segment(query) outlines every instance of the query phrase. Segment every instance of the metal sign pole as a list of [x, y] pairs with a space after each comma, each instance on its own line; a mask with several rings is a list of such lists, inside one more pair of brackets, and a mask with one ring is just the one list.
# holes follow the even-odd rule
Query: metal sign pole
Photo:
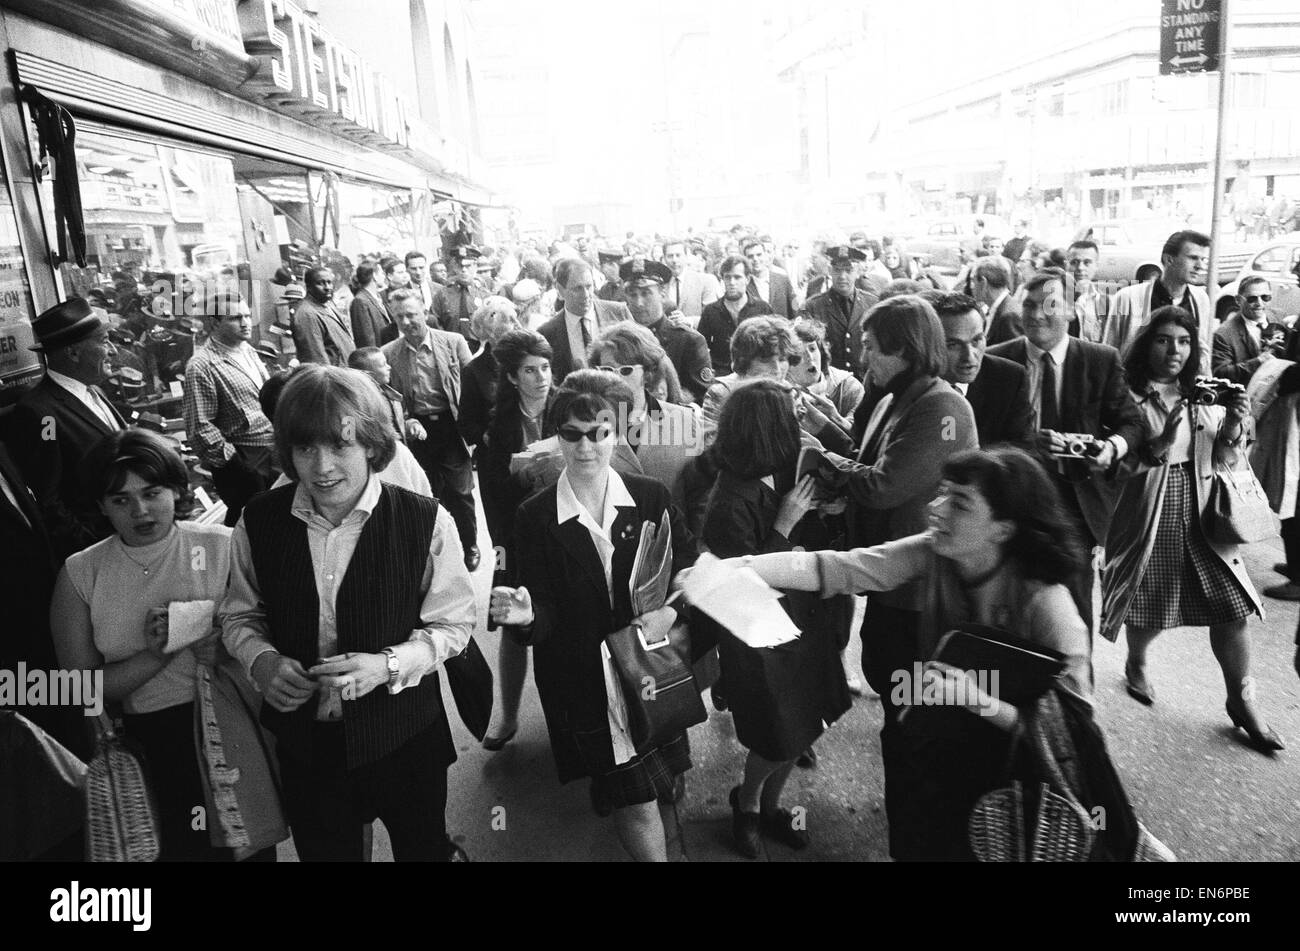
[[1213, 177], [1211, 243], [1206, 284], [1206, 291], [1212, 305], [1218, 295], [1218, 261], [1222, 232], [1220, 219], [1223, 201], [1223, 174], [1224, 144], [1228, 107], [1227, 97], [1230, 66], [1230, 25], [1229, 16], [1230, 0], [1222, 0], [1220, 14], [1221, 51], [1219, 66], [1219, 87], [1217, 125]]

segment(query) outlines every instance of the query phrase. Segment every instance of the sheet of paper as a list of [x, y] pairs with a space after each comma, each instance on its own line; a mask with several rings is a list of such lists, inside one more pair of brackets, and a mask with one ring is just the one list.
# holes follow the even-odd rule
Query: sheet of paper
[[771, 647], [788, 642], [800, 636], [799, 630], [779, 604], [781, 593], [770, 587], [750, 568], [730, 566], [709, 553], [703, 553], [686, 579], [683, 588], [688, 601], [727, 629], [749, 647]]
[[168, 635], [165, 653], [174, 653], [212, 634], [216, 606], [214, 600], [199, 600], [197, 601], [173, 601], [168, 604]]

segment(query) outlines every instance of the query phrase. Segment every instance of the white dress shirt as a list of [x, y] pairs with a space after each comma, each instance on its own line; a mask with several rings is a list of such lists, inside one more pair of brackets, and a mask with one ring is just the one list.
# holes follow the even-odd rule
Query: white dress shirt
[[[635, 507], [635, 503], [618, 474], [611, 469], [608, 473], [608, 479], [601, 519], [598, 523], [585, 506], [577, 500], [566, 471], [561, 473], [557, 485], [557, 523], [562, 524], [575, 518], [588, 532], [601, 561], [612, 606], [613, 602], [612, 557], [615, 547], [611, 534], [618, 507]], [[615, 765], [626, 763], [637, 755], [630, 735], [626, 704], [608, 646], [602, 642], [601, 651], [607, 700], [607, 716], [612, 742]]]
[[766, 303], [770, 303], [771, 298], [770, 287], [770, 274], [760, 277], [754, 274], [752, 281], [759, 297]]
[[112, 431], [116, 431], [122, 429], [105, 398], [83, 383], [52, 369], [46, 369], [49, 378], [70, 392]]
[[[476, 622], [475, 598], [455, 525], [445, 508], [439, 508], [421, 584], [420, 623], [405, 642], [393, 646], [400, 672], [396, 683], [388, 688], [392, 695], [414, 685], [465, 648]], [[305, 523], [318, 599], [318, 645], [320, 658], [338, 653], [336, 598], [366, 523], [380, 499], [381, 481], [373, 472], [357, 505], [336, 527], [316, 511], [305, 487], [299, 483], [292, 501], [292, 515]], [[274, 650], [245, 525], [241, 518], [232, 535], [230, 584], [220, 610], [226, 648], [243, 666], [252, 681], [252, 666], [263, 653]], [[341, 719], [341, 699], [335, 691], [324, 691], [318, 696], [317, 720]]]
[[589, 341], [593, 340], [596, 334], [595, 317], [595, 311], [594, 307], [586, 314], [580, 316], [566, 309], [564, 313], [566, 327], [575, 369], [581, 369], [588, 367], [587, 356], [587, 344], [584, 344], [581, 325], [585, 322]]
[[[1035, 430], [1040, 429], [1042, 392], [1042, 356], [1049, 351], [1044, 351], [1026, 338], [1027, 362], [1027, 375], [1032, 396], [1033, 426]], [[1055, 394], [1058, 413], [1063, 411], [1062, 397], [1065, 370], [1064, 366], [1069, 346], [1070, 338], [1068, 334], [1050, 351], [1056, 368], [1055, 379]], [[1122, 458], [1127, 454], [1128, 444], [1124, 438], [1116, 434], [1106, 439], [1115, 447], [1116, 459]]]

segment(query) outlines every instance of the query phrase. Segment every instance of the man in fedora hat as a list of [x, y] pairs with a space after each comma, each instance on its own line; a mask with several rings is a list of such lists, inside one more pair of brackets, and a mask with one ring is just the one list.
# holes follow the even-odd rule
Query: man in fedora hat
[[78, 467], [85, 452], [106, 434], [126, 428], [124, 420], [98, 387], [111, 370], [110, 358], [115, 349], [109, 337], [109, 328], [84, 299], [73, 297], [43, 312], [32, 323], [37, 342], [32, 349], [44, 352], [47, 374], [16, 404], [5, 430], [6, 443], [26, 482], [36, 496], [59, 561], [111, 534], [111, 528], [83, 487]]

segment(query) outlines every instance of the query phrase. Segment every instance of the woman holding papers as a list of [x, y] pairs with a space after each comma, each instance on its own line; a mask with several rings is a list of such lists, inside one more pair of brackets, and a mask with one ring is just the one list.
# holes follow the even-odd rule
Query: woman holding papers
[[[616, 445], [614, 405], [601, 395], [565, 388], [558, 392], [547, 418], [558, 434], [565, 465], [558, 482], [523, 502], [515, 517], [515, 551], [520, 587], [494, 587], [491, 597], [491, 618], [534, 649], [535, 676], [561, 783], [590, 776], [593, 804], [599, 813], [612, 809], [617, 833], [625, 849], [638, 861], [667, 861], [664, 814], [671, 818], [676, 777], [691, 767], [687, 734], [637, 754], [628, 731], [626, 704], [604, 638], [633, 622], [630, 588], [633, 564], [645, 521], [658, 526], [670, 510], [674, 573], [690, 563], [695, 548], [664, 486], [653, 479], [613, 472], [610, 461]], [[681, 609], [676, 602], [641, 618], [647, 628], [665, 629]]]
[[[843, 630], [843, 599], [823, 599], [817, 595], [795, 592], [782, 601], [801, 636], [773, 647], [754, 647], [724, 628], [719, 638], [720, 659], [738, 739], [748, 750], [742, 784], [731, 790], [732, 828], [736, 848], [749, 858], [759, 857], [761, 833], [798, 850], [808, 846], [807, 829], [780, 805], [781, 794], [797, 758], [852, 705], [833, 630]], [[710, 552], [720, 557], [791, 551], [791, 546], [822, 547], [829, 540], [817, 516], [812, 476], [794, 482], [802, 442], [790, 391], [774, 381], [760, 381], [735, 390], [722, 408], [713, 452], [720, 469], [706, 509], [701, 539]]]
[[1253, 437], [1250, 399], [1240, 391], [1225, 405], [1198, 405], [1192, 400], [1201, 357], [1196, 319], [1180, 307], [1159, 308], [1131, 345], [1126, 359], [1125, 374], [1148, 427], [1148, 441], [1122, 463], [1120, 475], [1128, 474], [1107, 541], [1108, 564], [1103, 577], [1103, 636], [1115, 641], [1121, 625], [1127, 623], [1126, 691], [1145, 705], [1154, 703], [1154, 690], [1146, 679], [1146, 650], [1163, 630], [1186, 626], [1208, 627], [1212, 650], [1221, 667], [1227, 690], [1227, 714], [1235, 725], [1245, 731], [1253, 748], [1267, 755], [1285, 747], [1254, 706], [1254, 680], [1250, 674], [1249, 616], [1260, 613], [1261, 605], [1241, 557], [1240, 545], [1213, 542], [1200, 527], [1218, 467], [1238, 466]]
[[[776, 589], [820, 592], [825, 595], [891, 591], [909, 583], [919, 587], [918, 656], [928, 659], [945, 633], [971, 623], [995, 627], [1063, 654], [1066, 665], [1059, 685], [1085, 712], [1091, 705], [1088, 632], [1069, 593], [1068, 581], [1083, 563], [1082, 547], [1052, 483], [1037, 462], [1017, 448], [964, 451], [944, 462], [938, 496], [930, 503], [930, 531], [852, 551], [774, 552], [738, 559]], [[1018, 710], [966, 684], [956, 689], [963, 674], [953, 669], [909, 663], [892, 672], [885, 689], [899, 706], [925, 689], [937, 691], [982, 716], [919, 718], [920, 723], [899, 725], [903, 746], [893, 781], [899, 784], [898, 808], [889, 812], [891, 852], [899, 860], [941, 860], [970, 858], [965, 822], [977, 797], [998, 783], [1008, 747], [1005, 733], [1021, 718]]]
[[[505, 584], [518, 577], [513, 547], [515, 513], [519, 503], [535, 488], [526, 473], [510, 474], [511, 456], [554, 433], [547, 423], [546, 411], [553, 397], [551, 364], [552, 350], [545, 338], [535, 332], [515, 330], [497, 338], [489, 351], [498, 369], [495, 403], [484, 434], [479, 463], [479, 485], [489, 532], [498, 553], [494, 583]], [[498, 752], [516, 735], [519, 708], [528, 666], [527, 649], [510, 638], [501, 636], [498, 650], [498, 680], [501, 703], [494, 707], [493, 722], [483, 740], [483, 748]], [[485, 358], [482, 352], [474, 362]]]
[[[229, 569], [231, 528], [177, 520], [177, 505], [188, 497], [187, 471], [176, 449], [159, 435], [140, 429], [130, 429], [105, 436], [88, 454], [82, 466], [91, 491], [117, 534], [71, 556], [59, 574], [51, 606], [51, 628], [62, 667], [103, 671], [104, 699], [122, 705], [126, 735], [142, 747], [160, 818], [162, 860], [230, 860], [230, 851], [211, 848], [206, 827], [191, 829], [191, 810], [205, 801], [195, 742], [194, 713], [197, 668], [200, 656], [210, 659], [220, 646], [213, 630], [215, 604], [224, 596]], [[168, 650], [169, 628], [175, 638], [178, 618], [169, 618], [169, 607], [187, 601], [186, 612], [208, 615], [199, 621], [205, 636], [185, 648]]]

